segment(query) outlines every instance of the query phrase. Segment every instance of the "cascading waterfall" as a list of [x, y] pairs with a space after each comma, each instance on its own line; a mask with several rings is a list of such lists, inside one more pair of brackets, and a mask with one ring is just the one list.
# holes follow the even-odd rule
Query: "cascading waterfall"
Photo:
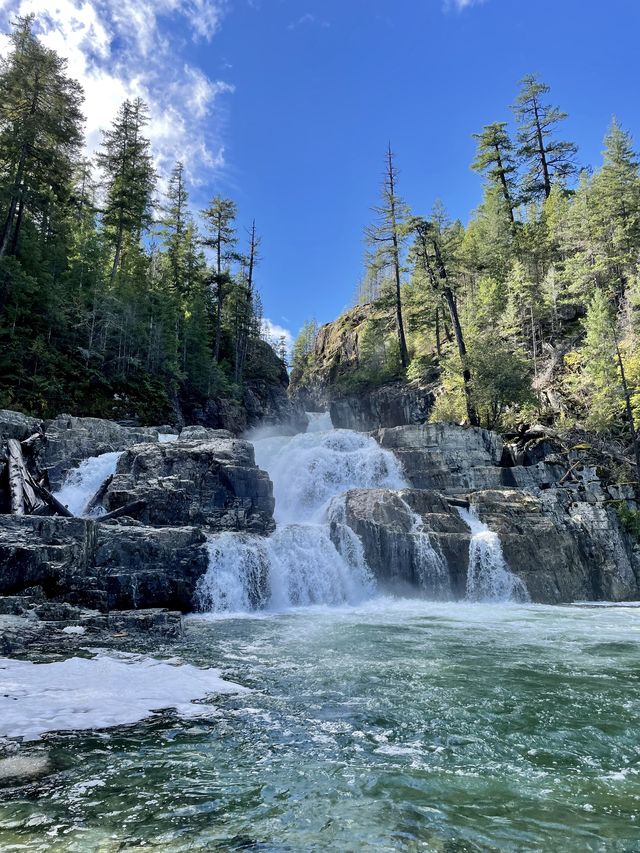
[[410, 532], [413, 538], [413, 546], [415, 565], [419, 578], [421, 587], [429, 591], [432, 596], [441, 599], [451, 598], [452, 593], [449, 569], [445, 560], [438, 548], [433, 545], [429, 535], [424, 528], [424, 523], [420, 515], [412, 510], [408, 503], [401, 498], [402, 503], [411, 519], [412, 526]]
[[[62, 486], [54, 495], [75, 517], [85, 517], [88, 504], [108, 478], [115, 474], [118, 461], [122, 455], [122, 451], [106, 453], [84, 459], [78, 466], [68, 471]], [[170, 433], [158, 433], [158, 443], [169, 443], [177, 440], [179, 435]], [[104, 513], [104, 508], [97, 507], [89, 514], [94, 517]]]
[[506, 602], [510, 601], [525, 602], [531, 601], [524, 581], [512, 573], [504, 557], [498, 534], [494, 532], [474, 514], [473, 510], [457, 507], [459, 514], [472, 533], [469, 551], [469, 567], [467, 576], [466, 597], [471, 601], [494, 602]]
[[[84, 515], [88, 504], [107, 478], [115, 474], [117, 463], [123, 452], [110, 452], [94, 457], [90, 457], [82, 461], [79, 466], [69, 471], [61, 488], [55, 493], [55, 497], [76, 516], [80, 517]], [[97, 508], [93, 514], [99, 514], [102, 508]]]
[[276, 610], [305, 605], [355, 603], [369, 597], [373, 590], [373, 580], [365, 561], [361, 542], [345, 523], [343, 493], [352, 488], [377, 488], [400, 489], [406, 487], [399, 462], [389, 451], [384, 450], [369, 436], [346, 430], [332, 430], [329, 415], [311, 413], [309, 431], [301, 435], [257, 437], [253, 439], [257, 464], [269, 473], [275, 489], [277, 530], [268, 538], [228, 533], [211, 536], [209, 540], [210, 565], [198, 586], [197, 601], [201, 611], [240, 611], [266, 608]]

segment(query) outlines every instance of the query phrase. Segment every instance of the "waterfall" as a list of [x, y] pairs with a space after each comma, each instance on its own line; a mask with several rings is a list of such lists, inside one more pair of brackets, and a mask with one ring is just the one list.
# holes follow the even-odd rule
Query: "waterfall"
[[430, 595], [440, 599], [450, 598], [452, 594], [449, 569], [445, 560], [438, 548], [432, 544], [429, 534], [424, 528], [424, 523], [420, 515], [414, 511], [404, 499], [400, 499], [411, 520], [411, 528], [409, 532], [413, 539], [413, 547], [414, 567], [422, 589], [428, 590]]
[[[106, 453], [93, 457], [86, 458], [76, 467], [68, 471], [63, 484], [54, 496], [76, 516], [81, 517], [85, 516], [86, 507], [107, 478], [115, 474], [118, 461], [122, 455], [123, 451]], [[169, 443], [177, 440], [179, 435], [170, 433], [158, 433], [158, 443]], [[98, 507], [90, 513], [94, 517], [105, 512], [102, 507]]]
[[253, 440], [258, 465], [269, 473], [274, 486], [276, 530], [269, 538], [227, 533], [209, 536], [209, 569], [198, 585], [196, 600], [200, 610], [218, 612], [266, 609], [280, 610], [302, 605], [355, 603], [371, 596], [374, 587], [372, 577], [366, 563], [361, 542], [345, 522], [343, 493], [352, 488], [379, 488], [400, 489], [406, 487], [399, 462], [389, 451], [383, 449], [369, 436], [346, 430], [333, 430], [328, 414], [311, 413], [308, 432], [294, 436], [257, 435]]
[[79, 466], [70, 470], [67, 474], [61, 488], [55, 493], [55, 497], [76, 516], [84, 516], [87, 505], [107, 478], [115, 473], [118, 461], [123, 452], [110, 452], [94, 457], [90, 457], [82, 461]]
[[499, 602], [517, 601], [527, 603], [530, 599], [526, 586], [522, 580], [512, 573], [504, 557], [499, 537], [470, 510], [458, 507], [459, 514], [472, 533], [469, 551], [469, 567], [467, 577], [466, 596], [470, 601]]

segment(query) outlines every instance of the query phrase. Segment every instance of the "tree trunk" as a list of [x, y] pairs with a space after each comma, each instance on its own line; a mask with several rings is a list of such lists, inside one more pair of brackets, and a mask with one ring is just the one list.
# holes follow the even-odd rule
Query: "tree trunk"
[[628, 386], [623, 362], [618, 342], [616, 336], [615, 343], [618, 363], [625, 401], [626, 414], [633, 448], [636, 466], [636, 479], [635, 486], [636, 500], [640, 503], [640, 443], [633, 415], [633, 411], [631, 401], [631, 395]]
[[551, 184], [549, 171], [546, 156], [546, 151], [539, 117], [537, 101], [533, 99], [536, 129], [536, 133], [538, 142], [539, 154], [543, 175], [545, 197], [549, 198], [551, 191]]
[[473, 403], [471, 387], [471, 372], [469, 368], [467, 352], [461, 325], [454, 296], [448, 281], [446, 270], [437, 240], [434, 238], [433, 242], [437, 266], [440, 278], [443, 283], [443, 292], [447, 303], [462, 367], [462, 373], [466, 406], [468, 419], [471, 426], [480, 426], [479, 419]]
[[512, 202], [507, 181], [503, 167], [499, 145], [496, 142], [495, 146], [497, 158], [497, 162], [503, 194], [507, 205], [512, 226], [515, 225], [515, 219]]

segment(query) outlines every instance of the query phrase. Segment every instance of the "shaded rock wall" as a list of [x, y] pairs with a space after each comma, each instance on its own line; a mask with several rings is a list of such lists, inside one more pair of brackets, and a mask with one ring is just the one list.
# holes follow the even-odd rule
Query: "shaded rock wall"
[[103, 610], [169, 606], [189, 611], [197, 579], [207, 570], [208, 560], [204, 534], [196, 528], [156, 528], [109, 523], [99, 524], [91, 520], [79, 519], [2, 516], [0, 520], [0, 595], [15, 595], [39, 586], [48, 598]]
[[124, 452], [118, 463], [117, 472], [107, 490], [103, 503], [109, 512], [142, 500], [146, 506], [135, 516], [144, 523], [156, 526], [199, 525], [216, 531], [243, 530], [268, 534], [274, 527], [273, 518], [274, 502], [272, 485], [268, 475], [255, 465], [253, 446], [249, 442], [233, 438], [228, 434], [212, 433], [209, 437], [189, 439], [200, 434], [197, 430], [185, 431], [188, 439], [165, 444], [135, 446]]

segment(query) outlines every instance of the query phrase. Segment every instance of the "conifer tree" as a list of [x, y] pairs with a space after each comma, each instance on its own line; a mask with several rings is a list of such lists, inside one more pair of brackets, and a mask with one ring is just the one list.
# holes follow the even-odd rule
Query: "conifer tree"
[[549, 93], [550, 87], [540, 81], [533, 75], [526, 75], [521, 82], [521, 90], [514, 105], [514, 111], [519, 124], [518, 139], [520, 146], [517, 154], [528, 168], [523, 180], [523, 193], [526, 199], [534, 199], [542, 196], [549, 198], [554, 181], [564, 186], [567, 179], [575, 173], [576, 169], [574, 161], [577, 149], [574, 143], [556, 139], [554, 135], [557, 125], [567, 117], [566, 113], [544, 102], [544, 96]]
[[[38, 227], [41, 238], [47, 239], [54, 220], [59, 219], [56, 209], [67, 204], [71, 186], [70, 180], [82, 140], [82, 88], [66, 74], [67, 63], [52, 50], [44, 47], [33, 34], [33, 17], [19, 18], [10, 36], [11, 48], [8, 54], [0, 60], [0, 257], [16, 254], [24, 224], [29, 219]], [[0, 315], [4, 309], [9, 289], [9, 280], [3, 271], [0, 283]]]
[[138, 98], [132, 101], [126, 100], [120, 108], [111, 128], [103, 134], [102, 147], [97, 156], [97, 161], [104, 173], [106, 189], [106, 203], [103, 215], [103, 222], [109, 234], [113, 247], [113, 259], [110, 278], [112, 285], [121, 266], [123, 251], [127, 244], [139, 243], [142, 232], [151, 225], [152, 207], [152, 196], [155, 185], [155, 176], [150, 149], [150, 141], [142, 134], [149, 120], [147, 105]]
[[237, 258], [235, 249], [237, 242], [235, 222], [237, 214], [236, 204], [231, 200], [218, 195], [213, 198], [209, 207], [201, 212], [208, 232], [202, 243], [214, 251], [214, 281], [216, 308], [215, 323], [214, 358], [216, 362], [220, 362], [221, 352], [222, 317], [225, 299], [232, 283], [230, 271], [232, 261]]
[[369, 260], [370, 265], [379, 268], [390, 268], [393, 276], [396, 327], [398, 340], [401, 368], [406, 369], [409, 363], [409, 359], [404, 326], [402, 303], [402, 255], [408, 232], [408, 208], [397, 192], [398, 172], [394, 162], [394, 156], [389, 143], [386, 155], [384, 176], [381, 191], [380, 204], [372, 209], [377, 217], [377, 222], [365, 231], [366, 240], [371, 249]]
[[516, 206], [517, 189], [515, 179], [517, 169], [514, 157], [514, 148], [506, 128], [506, 122], [499, 122], [484, 126], [483, 132], [473, 135], [477, 142], [476, 158], [470, 167], [475, 171], [486, 176], [490, 184], [499, 188], [505, 203], [511, 223], [515, 222], [514, 210]]

